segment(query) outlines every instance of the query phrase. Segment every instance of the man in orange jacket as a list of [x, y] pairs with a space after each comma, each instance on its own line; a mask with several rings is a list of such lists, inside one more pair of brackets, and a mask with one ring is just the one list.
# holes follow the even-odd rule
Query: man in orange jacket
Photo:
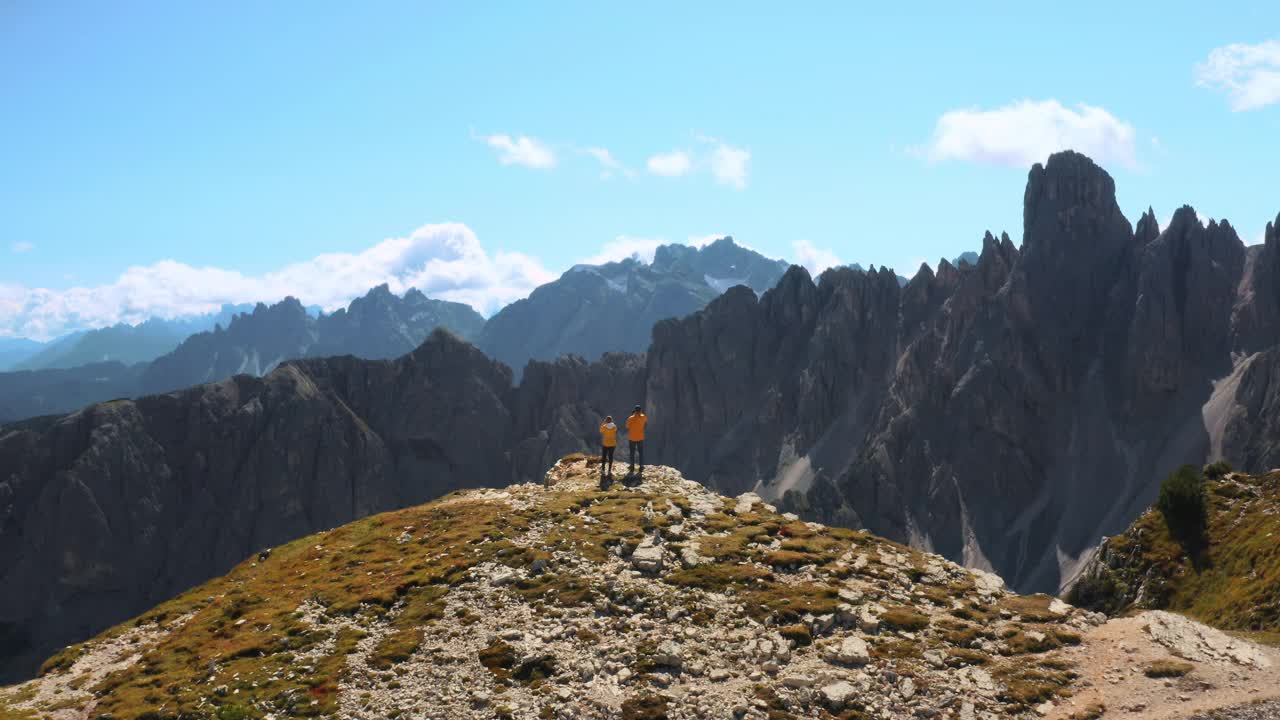
[[613, 422], [612, 416], [606, 416], [600, 428], [602, 449], [601, 458], [602, 474], [612, 476], [612, 468], [617, 441], [618, 426]]
[[626, 425], [628, 432], [630, 459], [630, 473], [636, 472], [637, 455], [639, 460], [639, 472], [643, 475], [644, 465], [644, 443], [647, 418], [640, 405], [636, 405], [632, 414], [627, 418]]

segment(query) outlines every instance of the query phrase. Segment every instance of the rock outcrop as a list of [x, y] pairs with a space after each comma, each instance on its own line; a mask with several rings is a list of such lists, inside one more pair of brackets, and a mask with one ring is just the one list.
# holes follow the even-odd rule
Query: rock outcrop
[[1204, 523], [1189, 538], [1186, 532], [1172, 533], [1162, 512], [1154, 509], [1142, 514], [1128, 529], [1104, 541], [1072, 584], [1067, 598], [1081, 606], [1115, 615], [1139, 609], [1171, 610], [1187, 614], [1222, 630], [1280, 632], [1280, 556], [1275, 551], [1274, 537], [1280, 533], [1280, 469], [1259, 476], [1228, 472], [1222, 464], [1207, 466], [1203, 489]]
[[[132, 719], [150, 710], [148, 686], [164, 687], [164, 711], [173, 714], [384, 717], [410, 710], [451, 718], [765, 717], [778, 712], [805, 718], [844, 711], [876, 717], [934, 717], [957, 712], [976, 718], [1035, 716], [1033, 708], [1072, 689], [1072, 673], [1043, 673], [1101, 619], [1068, 606], [1051, 613], [1049, 597], [1023, 597], [976, 583], [973, 573], [950, 562], [856, 531], [828, 528], [787, 517], [750, 495], [730, 501], [660, 465], [632, 486], [599, 490], [597, 465], [571, 456], [553, 467], [544, 482], [455, 494], [431, 504], [379, 515], [249, 557], [229, 573], [47, 661], [42, 678], [0, 695], [0, 709], [45, 711], [53, 702], [84, 715]], [[707, 561], [690, 567], [679, 560], [683, 548], [693, 549]]]

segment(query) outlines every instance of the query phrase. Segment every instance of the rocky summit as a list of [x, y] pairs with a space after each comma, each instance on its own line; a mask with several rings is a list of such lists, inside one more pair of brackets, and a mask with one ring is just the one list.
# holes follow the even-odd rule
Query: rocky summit
[[542, 483], [456, 492], [432, 503], [374, 516], [252, 555], [230, 572], [47, 660], [38, 679], [0, 690], [1, 718], [394, 718], [897, 718], [1098, 717], [1110, 707], [1144, 718], [1206, 710], [1240, 701], [1242, 685], [1254, 688], [1253, 700], [1280, 693], [1280, 655], [1243, 641], [1230, 640], [1233, 652], [1170, 658], [1171, 648], [1216, 647], [1216, 632], [1184, 618], [1151, 613], [1114, 622], [1046, 596], [1016, 596], [999, 577], [856, 530], [830, 528], [780, 512], [751, 493], [725, 498], [661, 465], [602, 487], [598, 464], [577, 454], [558, 461]]

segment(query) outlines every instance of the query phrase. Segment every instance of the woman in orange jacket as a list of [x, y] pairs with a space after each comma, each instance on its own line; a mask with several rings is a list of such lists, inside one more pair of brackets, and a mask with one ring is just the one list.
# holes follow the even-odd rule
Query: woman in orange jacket
[[602, 473], [611, 476], [615, 449], [617, 442], [617, 433], [618, 427], [614, 424], [612, 416], [606, 416], [600, 428], [602, 449], [601, 458]]

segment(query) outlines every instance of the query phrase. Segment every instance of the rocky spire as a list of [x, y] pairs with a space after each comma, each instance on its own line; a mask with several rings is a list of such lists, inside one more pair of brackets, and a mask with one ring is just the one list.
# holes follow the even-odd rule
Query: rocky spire
[[1160, 234], [1160, 230], [1158, 222], [1150, 205], [1147, 210], [1141, 217], [1138, 222], [1135, 232], [1135, 241], [1139, 247], [1145, 246], [1156, 238]]

